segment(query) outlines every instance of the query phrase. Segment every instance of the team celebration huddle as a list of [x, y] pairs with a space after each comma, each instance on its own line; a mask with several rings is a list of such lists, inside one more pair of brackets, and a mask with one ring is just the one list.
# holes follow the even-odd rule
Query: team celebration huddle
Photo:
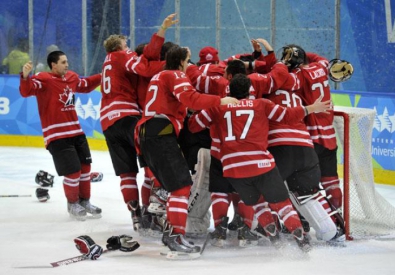
[[[285, 45], [276, 52], [264, 38], [251, 39], [253, 53], [237, 53], [221, 61], [217, 50], [210, 46], [200, 49], [198, 61], [192, 61], [190, 49], [165, 40], [166, 30], [179, 22], [174, 13], [164, 19], [158, 31], [153, 34], [150, 41], [129, 50], [126, 36], [115, 34], [108, 36], [103, 43], [106, 53], [101, 73], [82, 78], [70, 70], [66, 53], [59, 50], [48, 53], [47, 60], [50, 71], [31, 75], [34, 65], [30, 61], [23, 66], [20, 79], [20, 92], [23, 97], [36, 96], [46, 149], [51, 153], [58, 176], [63, 176], [63, 185], [69, 216], [79, 221], [101, 217], [102, 209], [91, 203], [91, 154], [87, 139], [80, 125], [74, 105], [76, 93], [89, 93], [100, 85], [101, 95], [100, 122], [115, 173], [120, 179], [120, 187], [126, 210], [131, 212], [131, 229], [142, 238], [160, 238], [166, 248], [163, 253], [170, 259], [199, 257], [207, 245], [225, 247], [230, 237], [236, 236], [240, 247], [256, 246], [261, 239], [268, 239], [276, 249], [280, 249], [290, 242], [295, 242], [302, 252], [307, 253], [313, 248], [311, 241], [312, 237], [329, 245], [343, 246], [345, 241], [345, 228], [341, 211], [343, 196], [337, 172], [337, 145], [333, 121], [334, 117], [329, 81], [339, 82], [348, 80], [353, 72], [352, 64], [340, 59], [329, 60], [295, 44]], [[88, 258], [97, 259], [104, 250], [85, 234], [74, 239], [77, 248]], [[129, 235], [119, 235], [107, 239], [107, 250], [135, 251], [140, 245]], [[205, 241], [201, 247], [188, 239], [203, 237]], [[144, 171], [144, 182], [137, 184], [138, 171]], [[310, 237], [310, 228], [316, 233]], [[209, 229], [212, 222], [215, 229]]]

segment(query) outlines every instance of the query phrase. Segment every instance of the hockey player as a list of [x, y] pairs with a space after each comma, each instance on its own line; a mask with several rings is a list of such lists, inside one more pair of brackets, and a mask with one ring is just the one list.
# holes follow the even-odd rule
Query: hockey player
[[42, 72], [30, 77], [29, 75], [33, 67], [32, 61], [24, 64], [20, 80], [20, 92], [23, 97], [36, 96], [46, 149], [51, 153], [58, 176], [64, 176], [63, 183], [64, 191], [67, 201], [67, 208], [70, 215], [78, 220], [85, 220], [88, 213], [97, 218], [101, 217], [102, 210], [90, 203], [91, 191], [91, 185], [90, 176], [92, 159], [86, 137], [79, 123], [74, 104], [75, 95], [76, 91], [84, 93], [90, 92], [96, 88], [100, 83], [100, 74], [81, 79], [77, 73], [68, 70], [68, 60], [66, 54], [61, 51], [50, 52], [47, 58], [48, 67], [52, 70], [49, 72]]
[[192, 182], [189, 169], [177, 142], [177, 137], [182, 127], [187, 107], [198, 110], [208, 107], [214, 107], [223, 104], [234, 104], [239, 102], [233, 98], [199, 94], [190, 84], [185, 74], [190, 54], [189, 49], [176, 46], [170, 49], [167, 53], [165, 71], [161, 72], [153, 77], [148, 88], [145, 107], [142, 119], [138, 123], [136, 129], [139, 133], [137, 143], [139, 145], [141, 157], [165, 189], [170, 193], [167, 204], [167, 217], [169, 224], [163, 234], [162, 241], [173, 251], [189, 253], [195, 253], [200, 251], [200, 247], [192, 245], [184, 239], [188, 204], [188, 199]]
[[[267, 149], [268, 120], [282, 121], [286, 123], [294, 123], [310, 113], [326, 111], [331, 107], [330, 101], [315, 103], [306, 107], [286, 108], [277, 105], [266, 99], [248, 100], [251, 83], [248, 77], [242, 74], [238, 74], [230, 81], [230, 95], [240, 99], [240, 104], [231, 104], [202, 111], [198, 116], [196, 120], [208, 127], [214, 124], [218, 131], [221, 149], [220, 151], [224, 177], [226, 177], [239, 194], [246, 205], [257, 205], [262, 194], [271, 209], [277, 213], [293, 236], [301, 249], [307, 251], [311, 249], [308, 239], [305, 235], [300, 220], [289, 199], [288, 191], [279, 173], [272, 156]], [[264, 206], [255, 209], [259, 223], [263, 226], [267, 226], [264, 217], [259, 217], [259, 212]], [[282, 66], [286, 69], [285, 65], [281, 64], [276, 66]]]
[[[120, 35], [110, 35], [104, 42], [104, 48], [106, 49], [107, 55], [102, 66], [102, 73], [101, 90], [102, 96], [100, 114], [100, 120], [103, 131], [116, 175], [121, 179], [120, 186], [124, 201], [131, 212], [133, 227], [135, 231], [142, 229], [141, 221], [142, 215], [139, 200], [139, 193], [136, 178], [138, 171], [136, 152], [134, 142], [134, 129], [137, 122], [141, 117], [140, 114], [143, 107], [139, 102], [145, 99], [145, 87], [138, 89], [139, 76], [148, 78], [151, 77], [163, 69], [164, 63], [158, 60], [149, 62], [146, 56], [160, 56], [160, 51], [164, 41], [165, 30], [179, 21], [174, 19], [175, 14], [172, 14], [165, 18], [158, 32], [152, 36], [150, 43], [143, 48], [146, 55], [138, 56], [136, 52], [129, 50], [127, 43], [127, 37]], [[143, 212], [147, 212], [144, 207]]]
[[[305, 122], [311, 138], [313, 142], [315, 150], [318, 156], [321, 173], [320, 180], [333, 210], [341, 209], [342, 203], [342, 192], [340, 188], [337, 170], [337, 154], [336, 156], [337, 147], [335, 130], [333, 125], [334, 114], [332, 110], [326, 113], [313, 114], [305, 118]], [[314, 53], [307, 53], [299, 46], [291, 44], [282, 48], [282, 54], [281, 58], [295, 77], [296, 83], [298, 83], [300, 88], [295, 91], [298, 96], [302, 99], [304, 105], [310, 104], [318, 99], [327, 100], [331, 100], [330, 89], [328, 79], [328, 60]], [[339, 215], [335, 215], [339, 227], [338, 238], [344, 239], [343, 233], [341, 232], [344, 225], [342, 217]]]
[[[207, 76], [199, 71], [196, 66], [189, 66], [187, 72], [188, 76], [192, 79], [195, 79], [197, 89], [205, 93], [214, 93], [224, 97], [229, 91], [229, 87], [228, 85], [233, 76], [240, 73], [245, 75], [247, 72], [246, 67], [250, 67], [250, 64], [237, 59], [233, 59], [228, 61], [223, 77], [215, 76]], [[270, 93], [279, 87], [289, 76], [284, 65], [275, 65], [271, 73], [264, 75], [255, 73], [247, 75], [251, 79], [250, 98], [260, 97], [266, 93]], [[229, 225], [229, 229], [245, 229], [237, 210], [232, 222]], [[220, 211], [220, 213], [214, 213], [219, 208], [215, 207], [213, 209], [213, 214], [215, 226], [218, 226], [222, 219], [224, 213], [228, 212]], [[265, 48], [269, 54], [274, 56], [272, 49], [269, 43], [263, 39], [259, 39], [259, 41], [263, 41]], [[211, 194], [212, 203], [220, 201], [220, 202], [224, 202], [225, 198], [220, 190], [222, 199], [218, 201], [215, 194]], [[251, 227], [250, 218], [246, 217], [243, 217], [249, 227]], [[233, 197], [237, 195], [231, 191], [229, 194]], [[215, 131], [210, 131], [211, 135], [215, 135]], [[229, 205], [229, 200], [232, 198], [227, 198], [227, 205]], [[211, 150], [212, 155], [217, 153], [213, 150]], [[212, 188], [208, 188], [213, 191], [218, 188]], [[215, 144], [210, 147], [212, 148], [216, 148]], [[200, 131], [204, 129], [204, 127], [200, 127]], [[238, 203], [233, 201], [234, 205]], [[272, 56], [269, 60], [273, 60]], [[199, 129], [195, 129], [196, 132]]]

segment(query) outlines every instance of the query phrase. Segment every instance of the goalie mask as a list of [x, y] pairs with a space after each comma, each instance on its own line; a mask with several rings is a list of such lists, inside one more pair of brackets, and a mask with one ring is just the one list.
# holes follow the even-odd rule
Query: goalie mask
[[47, 187], [49, 186], [53, 187], [54, 180], [54, 176], [45, 171], [41, 170], [36, 174], [35, 181], [36, 183], [43, 187]]
[[338, 59], [334, 59], [330, 61], [328, 66], [329, 70], [329, 76], [332, 81], [337, 82], [342, 82], [347, 80], [351, 78], [352, 75], [354, 70], [352, 64], [347, 61]]
[[277, 55], [277, 56], [281, 56], [280, 61], [281, 61], [288, 67], [289, 71], [291, 71], [296, 68], [300, 66], [302, 64], [308, 64], [307, 59], [305, 51], [299, 46], [292, 44], [290, 45], [284, 46], [284, 47], [280, 49], [278, 54]]

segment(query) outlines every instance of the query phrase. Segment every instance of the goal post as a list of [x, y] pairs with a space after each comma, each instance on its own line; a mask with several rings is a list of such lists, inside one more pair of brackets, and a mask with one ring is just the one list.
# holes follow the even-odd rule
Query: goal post
[[343, 165], [343, 185], [342, 183], [344, 200], [343, 207], [343, 216], [345, 221], [346, 233], [346, 238], [349, 240], [353, 239], [376, 238], [393, 235], [395, 232], [395, 208], [378, 193], [375, 188], [372, 159], [372, 135], [376, 111], [372, 109], [349, 107], [343, 107], [335, 106], [335, 113], [334, 126], [336, 131], [338, 146], [338, 162]]

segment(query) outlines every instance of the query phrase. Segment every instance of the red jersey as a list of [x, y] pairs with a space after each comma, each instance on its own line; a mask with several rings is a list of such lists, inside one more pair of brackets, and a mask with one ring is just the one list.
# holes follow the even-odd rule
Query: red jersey
[[[301, 120], [291, 124], [288, 124], [271, 120], [269, 123], [268, 142], [268, 147], [283, 145], [304, 146], [309, 147], [313, 147], [313, 143], [310, 137], [310, 134], [303, 120]], [[291, 90], [289, 91], [281, 89], [264, 97], [268, 99], [275, 103], [284, 107], [290, 107], [303, 106], [302, 99]]]
[[215, 125], [220, 143], [220, 153], [223, 170], [225, 177], [240, 178], [253, 177], [267, 172], [275, 167], [274, 158], [267, 149], [268, 145], [267, 137], [269, 129], [269, 120], [273, 120], [286, 123], [293, 123], [303, 118], [305, 114], [304, 108], [299, 106], [295, 108], [285, 108], [275, 104], [267, 99], [242, 99], [239, 104], [230, 104], [206, 110], [192, 116], [189, 122], [189, 128], [192, 132], [197, 130], [200, 131], [204, 127], [209, 127]]
[[38, 109], [46, 148], [54, 140], [65, 138], [72, 137], [84, 134], [79, 123], [75, 107], [75, 92], [88, 93], [95, 89], [100, 83], [100, 73], [86, 78], [81, 78], [74, 72], [68, 70], [64, 77], [48, 72], [41, 72], [24, 80], [21, 73], [20, 85], [19, 89], [22, 97], [36, 96], [38, 105]]
[[[250, 98], [261, 98], [265, 94], [269, 94], [285, 84], [283, 83], [288, 79], [289, 75], [287, 67], [283, 63], [278, 63], [273, 66], [272, 72], [265, 74], [252, 73], [248, 75], [251, 81]], [[229, 82], [226, 78], [219, 76], [208, 76], [202, 73], [198, 70], [196, 66], [188, 66], [187, 73], [189, 78], [196, 78], [196, 83], [195, 88], [203, 93], [214, 94], [221, 95], [219, 96], [223, 97], [229, 94]]]
[[[160, 61], [160, 57], [161, 49], [163, 45], [164, 41], [164, 38], [159, 36], [155, 33], [151, 38], [150, 42], [144, 47], [143, 54], [149, 61], [153, 60]], [[141, 109], [143, 109], [145, 104], [146, 90], [147, 92], [149, 82], [150, 82], [151, 77], [147, 77], [139, 76], [139, 78], [137, 84], [138, 104]], [[163, 61], [163, 67], [164, 65], [165, 61], [164, 63]]]
[[187, 107], [196, 110], [218, 106], [220, 105], [220, 97], [218, 96], [200, 94], [191, 85], [185, 73], [177, 70], [167, 70], [161, 72], [153, 77], [151, 79], [147, 93], [145, 107], [142, 118], [137, 125], [138, 126], [144, 123], [148, 120], [154, 117], [161, 117], [169, 119], [173, 125], [177, 136], [182, 128], [183, 126], [183, 122], [187, 112]]
[[150, 77], [162, 70], [164, 62], [156, 61], [149, 62], [144, 56], [138, 56], [135, 52], [128, 50], [124, 51], [117, 51], [108, 53], [102, 66], [102, 72], [101, 89], [102, 95], [100, 115], [100, 120], [103, 132], [104, 131], [120, 119], [126, 116], [141, 114], [141, 110], [138, 104], [138, 94], [136, 90], [138, 83], [138, 74], [142, 77]]
[[[330, 88], [328, 78], [328, 60], [315, 54], [308, 53], [308, 56], [310, 63], [300, 68], [295, 69], [293, 72], [300, 83], [300, 89], [296, 90], [296, 93], [302, 98], [304, 105], [312, 105], [319, 97], [323, 101], [331, 100]], [[331, 150], [336, 148], [336, 137], [335, 130], [333, 126], [334, 115], [333, 110], [328, 110], [329, 114], [323, 113], [315, 113], [311, 114], [305, 118], [305, 122], [310, 133], [311, 138], [315, 144], [317, 143]]]

